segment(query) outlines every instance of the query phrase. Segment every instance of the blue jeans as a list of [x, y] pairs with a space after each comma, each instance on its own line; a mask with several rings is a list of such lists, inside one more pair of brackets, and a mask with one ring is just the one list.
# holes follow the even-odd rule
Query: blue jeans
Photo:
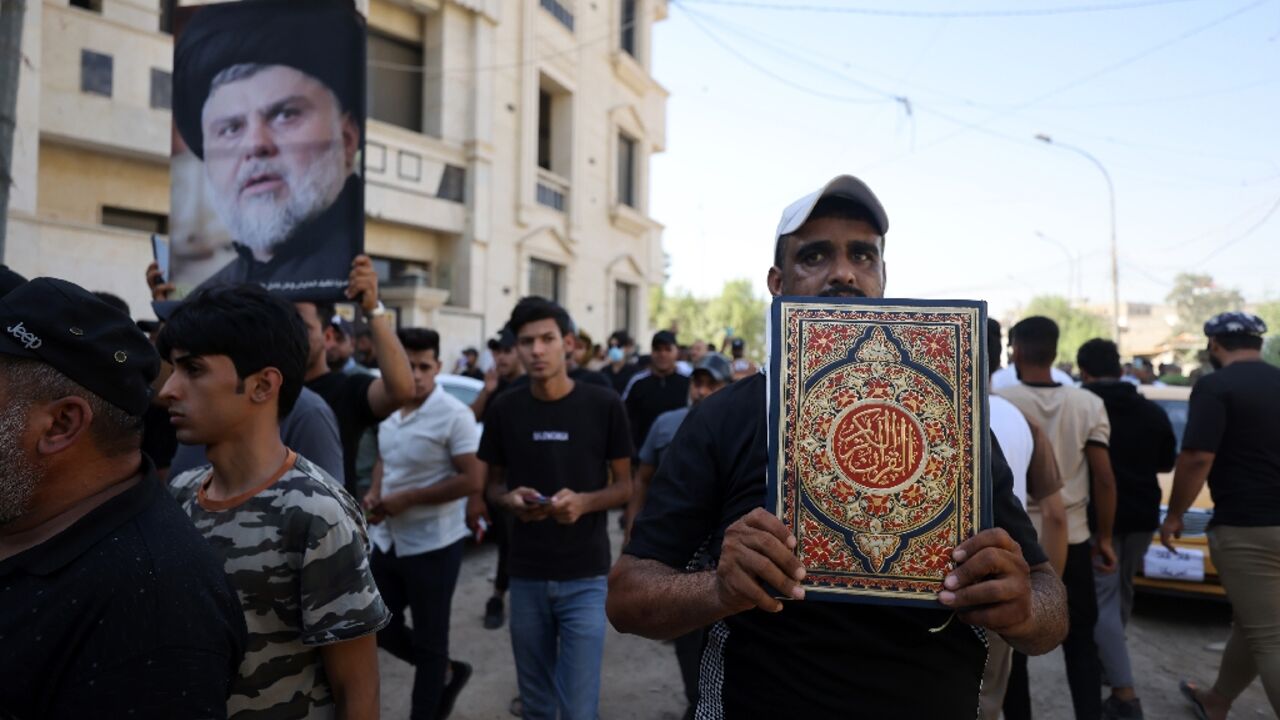
[[599, 576], [571, 581], [543, 581], [511, 577], [510, 582], [510, 630], [524, 720], [596, 720], [600, 693], [600, 677], [606, 627], [605, 604], [608, 578]]

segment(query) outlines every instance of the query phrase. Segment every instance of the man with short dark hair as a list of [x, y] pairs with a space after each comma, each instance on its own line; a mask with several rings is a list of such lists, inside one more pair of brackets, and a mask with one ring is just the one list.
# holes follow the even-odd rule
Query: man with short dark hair
[[142, 420], [160, 364], [155, 350], [130, 319], [81, 288], [61, 280], [41, 278], [18, 286], [0, 301], [0, 485], [0, 678], [0, 716], [19, 718], [82, 718], [126, 715], [141, 718], [225, 718], [227, 696], [246, 646], [244, 614], [217, 557], [163, 488], [151, 464], [140, 452]]
[[294, 303], [308, 330], [309, 348], [306, 375], [306, 387], [321, 396], [329, 405], [337, 419], [344, 466], [342, 482], [353, 498], [362, 497], [360, 474], [357, 469], [360, 439], [366, 429], [374, 427], [412, 397], [413, 383], [406, 354], [396, 334], [393, 317], [379, 299], [377, 274], [369, 257], [362, 254], [353, 261], [348, 281], [347, 297], [356, 301], [358, 310], [364, 314], [373, 339], [381, 375], [351, 374], [331, 370], [326, 361], [326, 348], [334, 343], [334, 334], [330, 319], [335, 315], [332, 303], [302, 302]]
[[1095, 572], [1098, 617], [1094, 635], [1103, 669], [1111, 687], [1111, 694], [1103, 704], [1104, 719], [1143, 718], [1141, 704], [1134, 690], [1134, 679], [1125, 640], [1125, 631], [1133, 605], [1133, 578], [1140, 569], [1154, 532], [1158, 528], [1161, 494], [1157, 474], [1173, 469], [1177, 441], [1167, 414], [1155, 403], [1143, 397], [1134, 385], [1122, 381], [1118, 348], [1113, 341], [1096, 338], [1085, 342], [1076, 353], [1084, 388], [1103, 399], [1111, 427], [1109, 454], [1116, 481], [1116, 511], [1113, 534], [1119, 569], [1114, 573]]
[[1181, 688], [1201, 718], [1224, 720], [1234, 699], [1259, 676], [1273, 711], [1280, 712], [1280, 570], [1280, 412], [1280, 370], [1262, 359], [1261, 350], [1267, 327], [1260, 317], [1248, 313], [1230, 312], [1216, 315], [1203, 325], [1214, 373], [1201, 377], [1192, 390], [1187, 421], [1165, 520], [1160, 531], [1162, 542], [1173, 551], [1172, 539], [1181, 535], [1184, 515], [1207, 481], [1215, 506], [1209, 530], [1210, 552], [1232, 606], [1235, 621], [1212, 689], [1184, 681]]
[[[1062, 587], [1037, 544], [1031, 524], [1012, 493], [1010, 472], [998, 451], [992, 457], [994, 527], [978, 533], [951, 552], [956, 568], [945, 580], [937, 609], [803, 600], [805, 569], [794, 553], [794, 538], [780, 519], [764, 509], [768, 455], [765, 374], [756, 374], [714, 394], [689, 413], [662, 461], [623, 554], [611, 573], [608, 612], [616, 629], [655, 638], [670, 638], [710, 625], [703, 661], [697, 715], [704, 718], [837, 717], [974, 718], [987, 651], [982, 629], [1001, 633], [1012, 645], [1029, 653], [1046, 653], [1063, 638], [1066, 622]], [[776, 232], [775, 261], [767, 276], [772, 295], [883, 297], [886, 277], [883, 255], [888, 215], [867, 186], [852, 176], [841, 176], [785, 208]], [[715, 568], [686, 572], [687, 563], [705, 546]]]
[[357, 505], [334, 478], [281, 443], [278, 422], [291, 409], [301, 391], [309, 352], [307, 331], [293, 306], [255, 285], [210, 288], [189, 299], [171, 314], [158, 339], [158, 349], [175, 367], [161, 391], [181, 443], [206, 445], [211, 464], [172, 478], [171, 490], [196, 527], [223, 559], [227, 573], [239, 595], [250, 631], [248, 650], [227, 704], [232, 717], [372, 717], [379, 709], [377, 653], [374, 634], [390, 620], [369, 568], [364, 520]]
[[[1012, 473], [1014, 493], [1025, 508], [1034, 506], [1038, 511], [1033, 519], [1039, 542], [1055, 572], [1061, 577], [1065, 565], [1067, 549], [1067, 518], [1061, 495], [1062, 483], [1051, 442], [1041, 426], [1027, 418], [1016, 406], [998, 395], [992, 393], [989, 397], [989, 422], [993, 437], [998, 441]], [[998, 720], [1005, 705], [1010, 705], [1009, 715], [1016, 715], [1015, 705], [1029, 705], [1030, 699], [1027, 693], [1027, 656], [1014, 651], [998, 634], [988, 634], [989, 658], [984, 672], [980, 702], [980, 717], [986, 720]], [[1002, 329], [998, 320], [987, 318], [988, 340], [987, 355], [989, 376], [994, 376], [1001, 367]], [[1006, 693], [1011, 685], [1014, 693]]]
[[690, 383], [689, 378], [677, 371], [677, 344], [675, 335], [667, 330], [660, 330], [652, 337], [649, 367], [633, 376], [622, 396], [627, 409], [634, 446], [638, 448], [642, 446], [654, 421], [664, 412], [681, 408], [687, 404]]
[[[1068, 521], [1068, 548], [1063, 576], [1071, 625], [1063, 646], [1069, 686], [1076, 718], [1095, 718], [1101, 716], [1101, 677], [1093, 634], [1097, 616], [1097, 601], [1094, 583], [1095, 560], [1101, 573], [1114, 573], [1117, 564], [1112, 543], [1115, 512], [1115, 482], [1108, 451], [1110, 425], [1102, 399], [1092, 393], [1054, 381], [1051, 373], [1060, 335], [1057, 324], [1045, 316], [1032, 316], [1014, 325], [1010, 333], [1019, 384], [997, 390], [997, 394], [1015, 405], [1030, 420], [1040, 425], [1050, 436], [1063, 485], [1062, 494]], [[1016, 708], [1006, 701], [1005, 712], [1013, 720], [1029, 710], [1029, 702]], [[1092, 504], [1097, 529], [1091, 527], [1089, 508]], [[1031, 505], [1029, 512], [1034, 516], [1038, 509]], [[1015, 697], [1012, 682], [1009, 697]]]
[[[400, 330], [400, 339], [408, 354], [414, 381], [414, 399], [381, 423], [378, 432], [378, 460], [373, 472], [373, 484], [363, 501], [371, 516], [370, 538], [375, 546], [370, 564], [380, 590], [392, 614], [392, 622], [378, 634], [378, 645], [415, 668], [410, 718], [417, 720], [448, 716], [461, 689], [471, 675], [471, 665], [449, 658], [449, 627], [451, 604], [469, 531], [466, 524], [466, 498], [483, 490], [483, 469], [475, 454], [480, 438], [471, 409], [435, 383], [441, 370], [439, 333], [421, 327]], [[405, 607], [412, 609], [412, 632], [405, 626]]]
[[530, 378], [527, 388], [512, 389], [495, 400], [487, 416], [479, 455], [488, 465], [487, 497], [516, 516], [510, 554], [511, 598], [510, 628], [524, 718], [533, 719], [594, 720], [598, 713], [601, 664], [605, 633], [606, 576], [611, 562], [606, 510], [626, 504], [631, 492], [630, 457], [632, 453], [625, 411], [614, 391], [570, 379], [566, 369], [566, 338], [572, 334], [571, 320], [561, 306], [539, 297], [526, 297], [517, 304], [507, 325], [517, 337], [517, 350]]

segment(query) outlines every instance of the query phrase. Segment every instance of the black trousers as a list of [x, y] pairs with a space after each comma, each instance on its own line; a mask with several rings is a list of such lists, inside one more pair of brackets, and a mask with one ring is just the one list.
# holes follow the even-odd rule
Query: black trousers
[[[1094, 720], [1101, 716], [1101, 670], [1093, 631], [1097, 620], [1096, 596], [1094, 587], [1091, 544], [1087, 542], [1068, 546], [1063, 582], [1066, 588], [1070, 627], [1068, 634], [1062, 645], [1069, 687], [1077, 720]], [[1031, 708], [1026, 656], [1015, 651], [1003, 707], [1006, 720], [1031, 720]]]
[[[374, 548], [370, 567], [383, 599], [393, 616], [390, 622], [377, 636], [378, 645], [396, 657], [415, 666], [411, 720], [432, 720], [436, 718], [449, 661], [448, 643], [451, 600], [458, 580], [465, 539], [439, 550], [402, 557], [395, 555], [395, 548], [388, 554]], [[411, 611], [413, 622], [411, 629], [405, 625], [405, 607]]]
[[494, 594], [500, 596], [506, 593], [509, 587], [508, 561], [509, 551], [509, 542], [512, 531], [512, 519], [509, 513], [496, 504], [488, 503], [486, 498], [486, 505], [490, 522], [489, 532], [498, 548], [497, 566], [494, 581]]

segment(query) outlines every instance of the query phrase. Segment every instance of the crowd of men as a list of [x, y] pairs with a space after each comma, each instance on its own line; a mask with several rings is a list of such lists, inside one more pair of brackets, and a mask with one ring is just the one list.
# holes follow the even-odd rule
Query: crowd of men
[[[1142, 718], [1125, 640], [1136, 572], [1157, 528], [1167, 544], [1182, 531], [1182, 516], [1207, 480], [1216, 504], [1210, 545], [1237, 619], [1215, 684], [1180, 686], [1197, 716], [1220, 720], [1243, 689], [1259, 675], [1274, 707], [1280, 703], [1280, 425], [1280, 371], [1260, 361], [1262, 321], [1240, 312], [1216, 316], [1204, 326], [1215, 371], [1196, 383], [1180, 452], [1169, 418], [1126, 380], [1114, 342], [1092, 339], [1076, 352], [1082, 385], [1055, 375], [1059, 328], [1049, 318], [1028, 317], [1009, 329], [1013, 368], [1000, 368], [1001, 328], [990, 326], [993, 525], [957, 546], [935, 608], [802, 601], [805, 572], [782, 520], [764, 510], [767, 375], [751, 364], [738, 337], [720, 354], [700, 340], [683, 350], [670, 330], [655, 333], [641, 362], [633, 339], [619, 330], [598, 351], [559, 304], [537, 296], [521, 299], [487, 347], [493, 366], [485, 373], [472, 349], [455, 368], [484, 380], [470, 406], [442, 389], [441, 336], [430, 328], [395, 328], [368, 257], [352, 262], [346, 296], [360, 316], [360, 332], [328, 302], [289, 302], [255, 285], [211, 286], [177, 303], [154, 265], [147, 273], [160, 321], [139, 327], [119, 300], [60, 280], [0, 273], [0, 425], [0, 675], [0, 717], [377, 717], [379, 710], [378, 646], [414, 666], [411, 718], [448, 718], [475, 669], [448, 639], [453, 599], [466, 544], [487, 534], [499, 541], [498, 568], [483, 623], [509, 629], [518, 690], [511, 712], [530, 719], [590, 720], [598, 716], [605, 628], [673, 641], [691, 717], [1031, 717], [1027, 658], [1062, 645], [1076, 718]], [[884, 297], [888, 214], [865, 183], [843, 175], [787, 207], [775, 232], [768, 282], [773, 295]], [[1162, 524], [1156, 474], [1176, 467], [1174, 489]], [[609, 540], [609, 511], [619, 509], [626, 541], [617, 561]]]

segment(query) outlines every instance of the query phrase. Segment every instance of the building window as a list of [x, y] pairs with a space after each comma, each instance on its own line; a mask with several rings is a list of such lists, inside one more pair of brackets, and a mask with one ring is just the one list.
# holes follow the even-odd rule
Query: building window
[[422, 45], [397, 38], [369, 29], [368, 34], [367, 91], [369, 117], [417, 132], [423, 132], [423, 75], [424, 57]]
[[75, 7], [94, 12], [101, 13], [103, 8], [103, 4], [102, 0], [70, 0], [70, 6]]
[[441, 199], [457, 202], [465, 202], [466, 169], [455, 165], [446, 164], [440, 180], [436, 196]]
[[113, 59], [111, 55], [94, 52], [83, 48], [81, 54], [81, 91], [85, 93], [97, 94], [111, 98], [113, 82]]
[[574, 30], [574, 15], [562, 4], [557, 0], [541, 0], [541, 6], [549, 12], [563, 25], [571, 32]]
[[564, 271], [562, 266], [549, 262], [537, 259], [530, 259], [530, 271], [529, 288], [530, 294], [540, 296], [558, 303], [561, 302], [562, 283]]
[[618, 281], [615, 285], [614, 330], [625, 330], [628, 335], [634, 335], [633, 330], [636, 323], [635, 317], [637, 289], [635, 285]]
[[109, 206], [102, 206], [101, 225], [148, 233], [168, 234], [168, 219], [166, 215], [124, 208]]
[[537, 165], [545, 170], [551, 170], [552, 116], [552, 95], [546, 90], [539, 90], [538, 115]]
[[173, 17], [177, 2], [177, 0], [160, 0], [159, 27], [159, 32], [171, 35], [173, 34]]
[[402, 259], [373, 256], [371, 259], [381, 287], [431, 286], [431, 266], [429, 262], [406, 261]]
[[152, 67], [150, 81], [150, 105], [153, 109], [170, 110], [172, 106], [172, 78], [171, 73]]
[[638, 58], [637, 45], [637, 0], [621, 0], [620, 48], [634, 58]]
[[637, 142], [621, 132], [618, 136], [618, 202], [634, 208], [638, 208], [636, 173]]

